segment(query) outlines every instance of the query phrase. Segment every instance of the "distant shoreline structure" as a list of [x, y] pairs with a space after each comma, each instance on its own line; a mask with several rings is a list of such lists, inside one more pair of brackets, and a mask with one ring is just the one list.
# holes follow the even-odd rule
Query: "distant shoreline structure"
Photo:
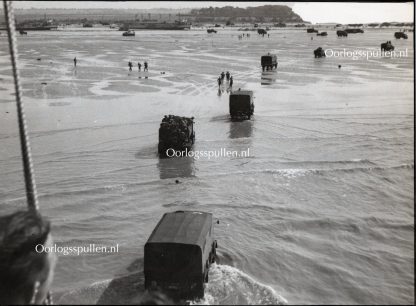
[[[255, 24], [261, 27], [296, 27], [300, 28], [309, 26], [324, 27], [340, 27], [344, 26], [353, 27], [372, 28], [395, 27], [407, 27], [414, 28], [414, 22], [377, 22], [361, 24], [353, 23], [348, 24], [332, 23], [312, 23], [304, 20], [287, 5], [264, 5], [255, 7], [241, 8], [229, 6], [200, 8], [196, 9], [189, 8], [175, 9], [85, 9], [19, 9], [15, 10], [17, 30], [28, 31], [54, 30], [68, 26], [81, 24], [85, 27], [93, 28], [97, 25], [123, 28], [150, 30], [187, 30], [193, 27], [215, 26], [219, 27], [232, 26], [248, 27]], [[0, 13], [0, 30], [6, 30], [4, 15]]]

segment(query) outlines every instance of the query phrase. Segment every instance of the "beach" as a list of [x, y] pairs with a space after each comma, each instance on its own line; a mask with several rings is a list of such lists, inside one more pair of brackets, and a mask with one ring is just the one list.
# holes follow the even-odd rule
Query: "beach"
[[[143, 246], [165, 211], [188, 210], [211, 212], [221, 223], [214, 225], [214, 235], [218, 242], [219, 263], [212, 268], [204, 299], [194, 303], [217, 304], [414, 304], [414, 63], [413, 34], [406, 40], [394, 40], [394, 29], [365, 29], [365, 33], [339, 38], [331, 28], [326, 38], [306, 33], [305, 29], [273, 29], [264, 37], [252, 31], [249, 38], [237, 39], [244, 32], [222, 27], [217, 34], [208, 34], [205, 29], [185, 31], [136, 31], [136, 37], [122, 37], [121, 32], [84, 30], [30, 32], [18, 38], [19, 66], [41, 212], [51, 220], [54, 240], [58, 245], [119, 244], [119, 252], [115, 254], [93, 254], [86, 256], [59, 256], [52, 290], [60, 295], [62, 303], [97, 302], [108, 302], [104, 294], [114, 279], [125, 278], [125, 287], [142, 288]], [[13, 83], [6, 35], [0, 35], [0, 198], [3, 214], [26, 208]], [[163, 116], [168, 114], [195, 117], [195, 150], [250, 150], [250, 157], [189, 158], [159, 159], [157, 155], [158, 129]], [[353, 58], [344, 57], [314, 58], [313, 51], [318, 47], [336, 50], [361, 50], [376, 49], [390, 39], [397, 50], [407, 50], [407, 57]], [[251, 121], [235, 122], [229, 119], [229, 92], [238, 88], [253, 90], [255, 109]], [[260, 57], [269, 52], [277, 54], [277, 70], [261, 72]], [[230, 71], [234, 79], [233, 89], [224, 84], [219, 88], [216, 81], [222, 71]], [[138, 71], [138, 61], [149, 63], [149, 72]], [[133, 72], [128, 70], [127, 61], [133, 61]]]

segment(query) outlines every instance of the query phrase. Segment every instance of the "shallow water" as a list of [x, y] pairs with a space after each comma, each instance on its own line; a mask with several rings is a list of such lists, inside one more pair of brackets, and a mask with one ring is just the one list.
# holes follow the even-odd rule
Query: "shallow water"
[[[120, 253], [83, 256], [60, 256], [53, 286], [64, 303], [111, 302], [111, 279], [121, 279], [125, 290], [135, 288], [134, 293], [116, 292], [117, 299], [125, 301], [142, 289], [143, 245], [164, 212], [186, 209], [212, 212], [221, 222], [215, 227], [220, 263], [212, 269], [204, 300], [195, 303], [214, 304], [218, 303], [365, 304], [414, 304], [414, 177], [413, 36], [406, 40], [393, 40], [394, 30], [371, 30], [339, 40], [331, 29], [326, 37], [313, 37], [302, 30], [271, 30], [270, 39], [251, 32], [251, 37], [238, 40], [239, 32], [227, 29], [210, 35], [203, 31], [137, 31], [135, 37], [123, 38], [118, 31], [73, 31], [29, 32], [28, 37], [19, 37], [19, 63], [41, 209], [52, 221], [54, 238], [58, 245], [119, 244]], [[2, 214], [25, 207], [24, 193], [13, 90], [6, 38], [0, 35], [0, 195]], [[250, 150], [250, 158], [188, 159], [159, 160], [156, 154], [159, 122], [165, 114], [195, 116], [196, 150]], [[228, 86], [217, 87], [216, 79], [222, 70], [233, 74], [234, 86], [253, 90], [255, 95], [255, 114], [251, 121], [231, 122], [228, 117]], [[385, 40], [391, 40], [398, 51], [408, 49], [408, 57], [367, 59], [336, 58], [314, 59], [312, 51], [317, 48], [354, 49], [376, 48]], [[277, 53], [279, 65], [276, 71], [261, 72], [259, 57], [268, 51]], [[149, 62], [149, 73], [128, 72], [128, 60]], [[72, 59], [77, 56], [79, 66], [74, 70]]]

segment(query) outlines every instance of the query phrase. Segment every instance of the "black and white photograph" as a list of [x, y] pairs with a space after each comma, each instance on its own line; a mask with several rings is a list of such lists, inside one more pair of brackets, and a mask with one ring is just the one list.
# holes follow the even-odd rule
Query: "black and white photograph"
[[408, 1], [299, 1], [1, 1], [0, 10], [0, 305], [415, 305], [414, 193], [414, 2]]

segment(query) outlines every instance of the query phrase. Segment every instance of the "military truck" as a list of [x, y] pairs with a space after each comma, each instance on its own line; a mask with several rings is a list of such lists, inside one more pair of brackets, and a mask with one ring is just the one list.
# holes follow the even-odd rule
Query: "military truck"
[[275, 54], [271, 54], [269, 53], [267, 54], [262, 56], [261, 58], [261, 62], [262, 70], [264, 71], [265, 69], [270, 70], [268, 69], [272, 70], [274, 68], [272, 67], [277, 68], [278, 63], [277, 61], [277, 57]]
[[326, 57], [326, 55], [324, 49], [322, 47], [318, 47], [315, 51], [314, 49], [314, 54], [315, 58], [319, 58]]
[[266, 35], [267, 33], [268, 32], [264, 29], [258, 29], [257, 31], [259, 35]]
[[253, 91], [247, 90], [243, 90], [239, 89], [231, 93], [229, 99], [229, 109], [230, 115], [232, 119], [250, 119], [254, 112], [254, 104]]
[[172, 157], [175, 150], [176, 151], [183, 151], [191, 148], [194, 143], [195, 139], [195, 133], [193, 128], [194, 122], [194, 118], [183, 117], [171, 115], [163, 117], [159, 130], [159, 137], [158, 152], [160, 157]]
[[217, 241], [213, 239], [213, 222], [211, 213], [191, 211], [178, 211], [170, 213], [165, 213], [151, 234], [144, 247], [144, 263], [145, 289], [160, 291], [166, 294], [173, 299], [183, 299], [190, 300], [204, 297], [204, 283], [208, 283], [208, 272], [211, 264], [215, 262], [217, 257], [216, 253]]
[[408, 35], [403, 32], [395, 32], [394, 35], [396, 39], [402, 39], [400, 38], [407, 39], [408, 39]]

